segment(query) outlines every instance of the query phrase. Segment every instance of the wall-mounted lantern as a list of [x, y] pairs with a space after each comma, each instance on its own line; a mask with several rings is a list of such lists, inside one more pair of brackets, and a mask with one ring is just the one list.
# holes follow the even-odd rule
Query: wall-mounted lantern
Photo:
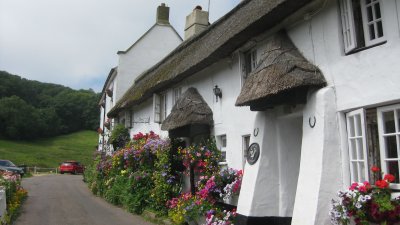
[[107, 89], [106, 92], [107, 96], [112, 97], [113, 95], [113, 90], [111, 89]]
[[222, 92], [220, 88], [219, 89], [218, 85], [214, 85], [216, 86], [213, 88], [214, 95], [216, 96], [216, 102], [218, 102], [218, 98], [222, 98]]

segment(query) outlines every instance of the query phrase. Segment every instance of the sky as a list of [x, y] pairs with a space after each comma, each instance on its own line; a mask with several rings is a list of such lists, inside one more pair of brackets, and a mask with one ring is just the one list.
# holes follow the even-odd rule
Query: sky
[[205, 10], [210, 9], [210, 23], [214, 22], [227, 13], [238, 4], [241, 0], [33, 0], [0, 0], [0, 69], [27, 79], [59, 84], [76, 89], [92, 89], [96, 92], [100, 92], [111, 68], [116, 66], [118, 61], [117, 51], [125, 50], [146, 32], [155, 22], [157, 6], [163, 3], [170, 7], [170, 23], [183, 38], [185, 18], [198, 4]]

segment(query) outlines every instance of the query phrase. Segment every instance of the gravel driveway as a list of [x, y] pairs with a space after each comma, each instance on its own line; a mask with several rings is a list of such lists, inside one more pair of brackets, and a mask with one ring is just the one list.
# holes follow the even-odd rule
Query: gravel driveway
[[28, 190], [28, 198], [22, 208], [22, 212], [15, 224], [18, 225], [153, 225], [153, 224], [143, 220], [140, 216], [136, 216], [129, 213], [122, 209], [112, 205], [106, 202], [102, 199], [93, 195], [88, 189], [86, 185], [82, 180], [82, 176], [78, 175], [52, 175], [40, 176], [23, 179], [22, 186]]

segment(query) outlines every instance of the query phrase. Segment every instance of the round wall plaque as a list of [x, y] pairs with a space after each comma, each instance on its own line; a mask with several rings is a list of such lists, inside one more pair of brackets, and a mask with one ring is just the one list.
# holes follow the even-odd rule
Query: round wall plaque
[[250, 165], [252, 165], [256, 163], [259, 157], [260, 153], [260, 147], [258, 143], [252, 143], [249, 147], [248, 149], [247, 160]]

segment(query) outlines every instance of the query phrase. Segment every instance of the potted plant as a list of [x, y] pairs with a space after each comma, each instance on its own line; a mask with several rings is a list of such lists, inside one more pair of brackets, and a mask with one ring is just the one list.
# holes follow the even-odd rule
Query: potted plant
[[[382, 179], [376, 181], [375, 184], [371, 184], [367, 181], [360, 183], [354, 183], [345, 191], [339, 191], [338, 194], [339, 200], [332, 200], [332, 207], [330, 212], [332, 224], [341, 224], [346, 225], [354, 222], [357, 225], [379, 224], [382, 225], [392, 225], [400, 223], [400, 197], [392, 199], [391, 196], [392, 191], [389, 186], [396, 178], [390, 174], [385, 174]], [[376, 173], [380, 171], [378, 167], [373, 167], [372, 171]]]

